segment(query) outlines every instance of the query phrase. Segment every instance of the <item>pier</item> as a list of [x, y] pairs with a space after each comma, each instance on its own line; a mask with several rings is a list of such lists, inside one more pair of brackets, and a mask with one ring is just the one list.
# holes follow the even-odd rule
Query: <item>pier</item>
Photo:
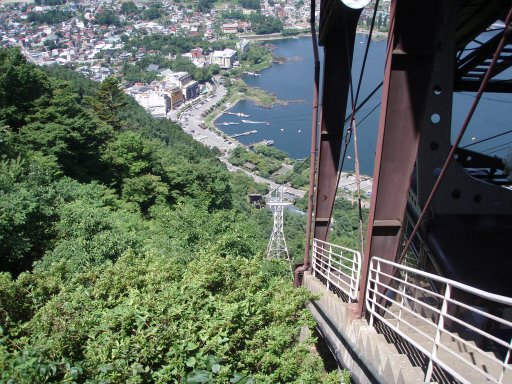
[[247, 136], [251, 134], [253, 134], [259, 132], [256, 130], [253, 130], [249, 131], [236, 134], [229, 135], [233, 138], [239, 137], [242, 136]]

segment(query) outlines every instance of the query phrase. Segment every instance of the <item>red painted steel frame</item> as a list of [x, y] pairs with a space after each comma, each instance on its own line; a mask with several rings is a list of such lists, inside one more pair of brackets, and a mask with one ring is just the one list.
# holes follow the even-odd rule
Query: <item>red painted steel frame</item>
[[356, 27], [361, 11], [349, 8], [339, 1], [330, 0], [330, 4], [324, 7], [330, 10], [324, 14], [320, 24], [327, 33], [320, 32], [320, 36], [327, 36], [322, 42], [325, 48], [323, 74], [321, 131], [319, 140], [317, 182], [315, 209], [314, 238], [326, 241], [336, 192], [337, 174], [339, 170], [340, 156], [351, 70]]
[[368, 222], [366, 246], [362, 266], [361, 283], [356, 315], [361, 317], [364, 307], [369, 261], [370, 257], [376, 256], [393, 261], [397, 252], [410, 183], [410, 179], [415, 163], [421, 129], [425, 116], [425, 101], [430, 90], [430, 78], [433, 70], [434, 56], [438, 43], [438, 30], [443, 19], [442, 0], [430, 1], [427, 8], [424, 2], [417, 0], [393, 0], [391, 6], [390, 29], [387, 52], [379, 127], [370, 212]]

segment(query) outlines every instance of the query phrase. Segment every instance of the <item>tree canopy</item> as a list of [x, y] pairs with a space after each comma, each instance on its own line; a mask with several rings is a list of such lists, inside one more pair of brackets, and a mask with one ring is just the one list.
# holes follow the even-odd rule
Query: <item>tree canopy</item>
[[264, 34], [277, 33], [283, 31], [283, 25], [282, 21], [277, 18], [270, 16], [265, 16], [257, 13], [249, 15], [249, 20], [251, 21], [252, 29], [256, 34]]
[[132, 1], [126, 1], [121, 4], [121, 13], [126, 14], [135, 14], [139, 13], [139, 10], [136, 4]]
[[[100, 86], [75, 73], [56, 68], [40, 69], [26, 62], [17, 50], [0, 50], [0, 382], [33, 383], [66, 382], [164, 383], [168, 382], [271, 383], [339, 383], [337, 372], [326, 373], [319, 355], [312, 352], [314, 337], [298, 343], [300, 328], [315, 325], [304, 305], [311, 297], [304, 289], [292, 289], [288, 264], [262, 259], [270, 224], [270, 211], [251, 208], [245, 199], [247, 193], [263, 189], [243, 174], [231, 175], [217, 158], [217, 153], [199, 144], [172, 122], [155, 120], [120, 90], [115, 79], [106, 79]], [[296, 219], [295, 232], [300, 233], [300, 220]]]
[[238, 0], [238, 4], [242, 6], [244, 8], [259, 10], [260, 8], [260, 1], [258, 0]]
[[120, 25], [120, 21], [118, 17], [115, 12], [111, 9], [104, 9], [99, 11], [95, 14], [95, 15], [94, 19], [95, 23], [102, 25]]

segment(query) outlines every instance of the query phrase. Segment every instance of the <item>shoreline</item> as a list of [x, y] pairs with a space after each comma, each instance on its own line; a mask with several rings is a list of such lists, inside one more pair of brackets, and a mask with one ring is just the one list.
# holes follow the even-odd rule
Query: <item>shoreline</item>
[[[246, 93], [240, 93], [235, 90], [235, 93], [226, 99], [219, 107], [219, 111], [211, 119], [207, 124], [208, 128], [213, 131], [221, 137], [227, 138], [236, 146], [241, 146], [246, 148], [246, 145], [233, 138], [219, 127], [215, 123], [224, 113], [233, 109], [241, 100], [250, 100], [257, 104], [257, 100]], [[341, 175], [340, 183], [337, 194], [350, 201], [354, 200], [353, 194], [356, 190], [355, 181], [355, 175], [349, 171], [344, 171]], [[371, 194], [373, 176], [365, 175], [361, 175], [362, 200], [367, 202]], [[303, 38], [312, 36], [310, 34], [305, 34], [299, 37], [293, 36], [274, 36], [273, 40], [279, 40]], [[277, 104], [281, 104], [285, 105], [289, 102], [296, 102], [297, 100], [286, 101], [277, 99], [277, 102], [272, 104], [270, 108]], [[258, 89], [267, 94], [272, 95], [260, 88], [246, 85], [249, 88]], [[265, 69], [274, 65], [271, 61], [267, 64], [270, 64], [261, 70]], [[287, 157], [294, 161], [298, 160], [287, 154]], [[365, 34], [364, 31], [358, 31], [358, 33]], [[269, 39], [261, 39], [261, 41], [265, 41]], [[256, 71], [257, 74], [262, 71]], [[370, 32], [366, 31], [366, 35]], [[220, 85], [225, 89], [224, 85]]]
[[[295, 39], [302, 38], [311, 37], [311, 32], [309, 31], [307, 32], [302, 32], [296, 35], [286, 36], [282, 35], [282, 33], [278, 33], [262, 35], [243, 35], [237, 36], [241, 39], [245, 39], [251, 41], [272, 41], [288, 39]], [[384, 40], [388, 38], [388, 32], [380, 32], [374, 30], [372, 33], [372, 41], [379, 41]], [[356, 29], [356, 34], [360, 34], [369, 35], [370, 30], [365, 29], [361, 29]]]

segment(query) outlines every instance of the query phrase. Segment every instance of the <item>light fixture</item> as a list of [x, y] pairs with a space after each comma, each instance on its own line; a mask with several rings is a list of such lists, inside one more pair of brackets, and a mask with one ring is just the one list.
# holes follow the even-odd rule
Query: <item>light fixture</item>
[[343, 3], [350, 8], [355, 9], [359, 9], [363, 8], [370, 3], [371, 0], [341, 0], [342, 2]]

